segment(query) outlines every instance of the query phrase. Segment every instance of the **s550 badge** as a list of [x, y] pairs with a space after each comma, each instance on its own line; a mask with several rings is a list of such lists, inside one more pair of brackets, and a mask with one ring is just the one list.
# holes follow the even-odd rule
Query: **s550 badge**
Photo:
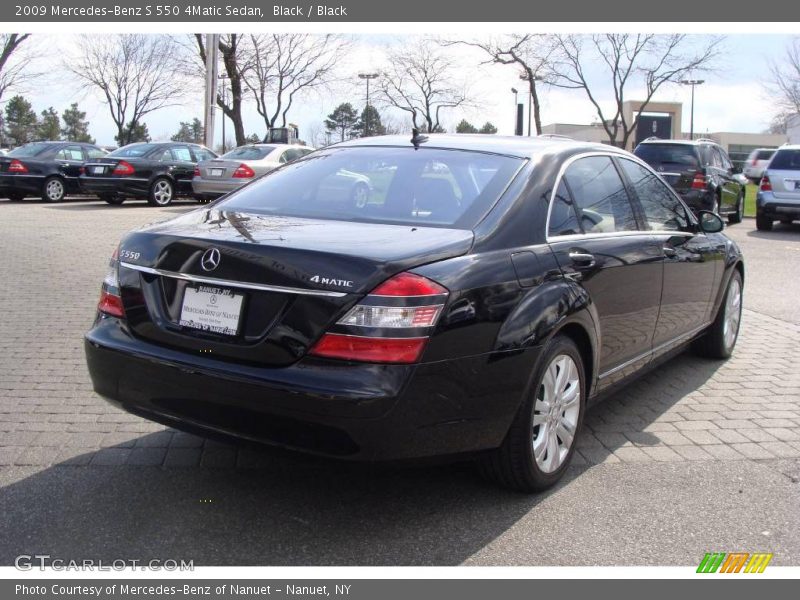
[[328, 285], [340, 287], [353, 287], [353, 281], [323, 277], [316, 275], [310, 278], [310, 282], [318, 283], [324, 285]]

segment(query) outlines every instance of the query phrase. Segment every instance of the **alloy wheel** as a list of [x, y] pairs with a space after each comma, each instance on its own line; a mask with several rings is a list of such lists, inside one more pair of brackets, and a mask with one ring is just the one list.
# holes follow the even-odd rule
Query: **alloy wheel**
[[581, 390], [579, 373], [575, 362], [568, 354], [560, 354], [553, 358], [545, 371], [535, 399], [532, 426], [532, 442], [534, 458], [539, 469], [545, 473], [551, 473], [557, 470], [567, 459], [575, 437], [580, 411]]
[[741, 291], [741, 285], [739, 279], [733, 278], [731, 281], [726, 300], [723, 330], [723, 337], [726, 348], [731, 348], [735, 342], [737, 337], [741, 318], [741, 300], [742, 296]]
[[58, 179], [52, 179], [47, 182], [45, 189], [45, 193], [48, 200], [52, 202], [57, 202], [62, 200], [65, 192], [63, 183]]
[[157, 205], [166, 205], [170, 203], [172, 199], [173, 193], [172, 184], [168, 181], [163, 179], [156, 182], [153, 187], [152, 196]]

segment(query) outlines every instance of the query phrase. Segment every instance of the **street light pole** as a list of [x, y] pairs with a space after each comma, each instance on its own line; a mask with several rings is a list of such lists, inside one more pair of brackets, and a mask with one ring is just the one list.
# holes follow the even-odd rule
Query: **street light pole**
[[358, 74], [358, 78], [366, 80], [366, 97], [365, 120], [364, 137], [368, 137], [370, 134], [369, 119], [370, 115], [369, 108], [370, 107], [369, 100], [369, 88], [370, 80], [378, 78], [380, 74], [377, 72], [363, 72]]
[[694, 138], [694, 107], [695, 87], [704, 83], [704, 80], [692, 79], [685, 80], [681, 80], [680, 83], [684, 85], [691, 85], [691, 98], [690, 121], [690, 139], [693, 140]]

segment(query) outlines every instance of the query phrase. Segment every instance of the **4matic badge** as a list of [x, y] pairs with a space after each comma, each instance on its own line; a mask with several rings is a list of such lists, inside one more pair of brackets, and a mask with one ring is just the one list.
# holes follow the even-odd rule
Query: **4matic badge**
[[341, 287], [353, 287], [353, 281], [348, 280], [344, 280], [332, 278], [322, 277], [319, 275], [315, 275], [309, 279], [311, 282], [326, 285]]

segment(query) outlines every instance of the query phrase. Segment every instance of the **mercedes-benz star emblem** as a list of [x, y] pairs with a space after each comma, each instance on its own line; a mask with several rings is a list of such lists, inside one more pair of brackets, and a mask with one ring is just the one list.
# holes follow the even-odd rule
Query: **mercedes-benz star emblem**
[[218, 266], [220, 262], [221, 258], [220, 251], [216, 248], [210, 248], [202, 255], [201, 262], [201, 266], [203, 270], [207, 271], [211, 271], [215, 270]]

